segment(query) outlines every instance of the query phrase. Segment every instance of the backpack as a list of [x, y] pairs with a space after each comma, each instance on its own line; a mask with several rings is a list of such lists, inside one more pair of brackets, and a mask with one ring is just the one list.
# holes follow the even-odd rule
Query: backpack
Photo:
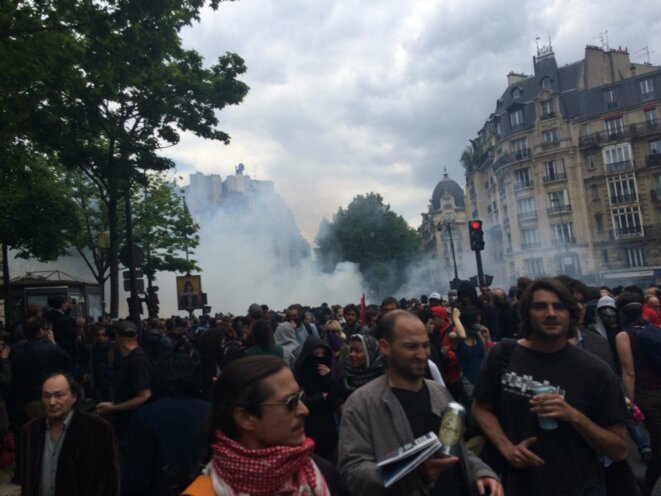
[[651, 323], [649, 323], [639, 328], [629, 328], [628, 333], [634, 333], [638, 343], [638, 347], [650, 366], [657, 372], [661, 374], [661, 328]]

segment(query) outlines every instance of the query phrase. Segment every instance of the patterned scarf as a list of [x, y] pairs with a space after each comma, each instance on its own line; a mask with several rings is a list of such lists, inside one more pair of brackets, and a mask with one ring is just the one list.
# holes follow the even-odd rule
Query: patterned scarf
[[212, 447], [214, 456], [211, 461], [215, 474], [228, 485], [227, 494], [247, 494], [251, 496], [279, 495], [286, 496], [302, 495], [319, 496], [329, 496], [329, 490], [323, 477], [312, 460], [311, 455], [314, 450], [314, 442], [308, 437], [300, 446], [277, 446], [256, 450], [248, 449], [216, 430], [216, 441]]
[[367, 335], [355, 334], [351, 337], [351, 341], [356, 340], [360, 340], [363, 346], [364, 352], [366, 356], [366, 366], [363, 368], [356, 368], [352, 367], [348, 355], [344, 360], [344, 385], [348, 391], [352, 391], [380, 376], [383, 374], [383, 357], [378, 348], [378, 343], [374, 337]]

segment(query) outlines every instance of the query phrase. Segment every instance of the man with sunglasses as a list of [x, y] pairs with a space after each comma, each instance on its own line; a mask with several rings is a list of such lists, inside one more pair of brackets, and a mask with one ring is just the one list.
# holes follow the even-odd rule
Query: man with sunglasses
[[[309, 412], [301, 399], [303, 394], [292, 373], [283, 360], [271, 356], [262, 355], [238, 359], [226, 366], [215, 386], [212, 401], [212, 433], [213, 443], [210, 448], [210, 459], [203, 472], [216, 494], [289, 494], [330, 495], [341, 494], [332, 464], [313, 455], [314, 442], [305, 436], [304, 421]], [[183, 494], [197, 494], [194, 490], [200, 481], [200, 479]]]
[[382, 476], [376, 464], [402, 446], [431, 431], [439, 433], [443, 409], [453, 399], [445, 387], [424, 378], [430, 353], [429, 338], [425, 326], [417, 316], [402, 310], [394, 310], [381, 317], [376, 329], [381, 353], [387, 360], [386, 374], [370, 382], [352, 393], [344, 407], [340, 432], [338, 465], [342, 479], [351, 494], [372, 496], [392, 494], [403, 495], [462, 496], [488, 493], [492, 496], [502, 496], [502, 488], [494, 472], [461, 444], [460, 456], [441, 456], [429, 458], [416, 469], [389, 488], [385, 489]]

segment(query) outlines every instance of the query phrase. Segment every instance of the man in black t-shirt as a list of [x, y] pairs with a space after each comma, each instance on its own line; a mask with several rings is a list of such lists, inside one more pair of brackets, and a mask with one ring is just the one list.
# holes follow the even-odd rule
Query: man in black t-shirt
[[121, 321], [116, 327], [116, 339], [122, 356], [122, 360], [114, 379], [114, 402], [105, 402], [97, 404], [97, 411], [103, 415], [112, 414], [116, 433], [120, 443], [120, 450], [124, 445], [124, 438], [127, 433], [129, 416], [151, 397], [151, 379], [153, 367], [151, 360], [137, 342], [137, 328], [131, 321]]
[[388, 364], [386, 375], [375, 379], [352, 393], [344, 406], [340, 431], [338, 465], [343, 481], [351, 494], [375, 496], [389, 494], [461, 496], [487, 491], [492, 496], [503, 496], [502, 488], [493, 471], [462, 445], [460, 456], [437, 457], [429, 458], [414, 471], [386, 490], [376, 463], [401, 446], [431, 431], [438, 434], [443, 408], [453, 399], [444, 387], [424, 377], [430, 353], [428, 333], [419, 318], [405, 311], [395, 310], [380, 318], [377, 328], [380, 352], [386, 357]]
[[[472, 414], [495, 449], [490, 455], [500, 455], [504, 460], [500, 469], [507, 496], [576, 496], [599, 496], [607, 494], [599, 455], [618, 461], [626, 458], [626, 433], [624, 424], [627, 414], [621, 389], [617, 377], [603, 361], [569, 343], [570, 331], [576, 327], [579, 317], [579, 309], [571, 294], [560, 282], [552, 279], [540, 279], [531, 284], [523, 294], [521, 302], [521, 339], [515, 342], [502, 343], [493, 348], [488, 355], [478, 377]], [[558, 425], [554, 430], [544, 430], [539, 427], [538, 415], [546, 420], [555, 419]], [[538, 384], [550, 386], [553, 392], [533, 395], [530, 389]]]

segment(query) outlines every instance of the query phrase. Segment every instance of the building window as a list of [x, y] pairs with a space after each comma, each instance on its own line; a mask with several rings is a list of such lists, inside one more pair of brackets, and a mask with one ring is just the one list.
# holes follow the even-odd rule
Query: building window
[[661, 140], [657, 140], [659, 141], [653, 141], [649, 143], [650, 151], [651, 154], [654, 155], [661, 154]]
[[637, 193], [635, 180], [632, 174], [612, 177], [608, 177], [608, 183], [609, 197], [611, 204], [625, 203], [637, 201]]
[[646, 97], [650, 97], [652, 96], [654, 92], [653, 81], [652, 79], [646, 79], [639, 82], [639, 83], [641, 94], [644, 98]]
[[614, 237], [617, 239], [632, 237], [638, 237], [643, 235], [643, 229], [640, 214], [640, 210], [638, 206], [632, 207], [623, 207], [612, 209], [612, 217], [614, 228]]
[[512, 97], [512, 98], [517, 99], [521, 97], [522, 92], [520, 88], [516, 87], [514, 88], [513, 89], [511, 93]]
[[450, 197], [445, 197], [443, 201], [443, 208], [445, 209], [449, 209], [453, 208], [452, 198]]
[[446, 223], [450, 223], [454, 222], [454, 217], [453, 213], [447, 213], [444, 215], [444, 219]]
[[552, 83], [551, 79], [547, 76], [546, 76], [541, 79], [541, 87], [544, 89], [550, 89], [552, 85]]
[[543, 259], [541, 258], [535, 258], [531, 259], [525, 259], [526, 271], [526, 276], [533, 278], [544, 276], [544, 272]]
[[649, 131], [657, 128], [658, 123], [657, 122], [657, 115], [656, 108], [652, 108], [654, 109], [649, 109], [644, 111], [644, 116], [646, 125]]
[[524, 159], [529, 157], [529, 153], [528, 142], [527, 137], [525, 137], [520, 139], [514, 140], [511, 142], [513, 154], [515, 155], [515, 159], [519, 160]]
[[644, 248], [642, 247], [630, 247], [625, 249], [625, 256], [627, 267], [642, 267], [646, 266]]
[[574, 243], [575, 241], [573, 234], [573, 227], [571, 222], [566, 223], [561, 223], [552, 225], [553, 231], [552, 245], [561, 245]]
[[517, 201], [518, 209], [518, 220], [537, 218], [537, 214], [535, 202], [535, 198], [525, 198]]
[[544, 182], [549, 182], [566, 179], [566, 175], [563, 162], [560, 160], [553, 160], [544, 162], [544, 166], [545, 172]]
[[553, 101], [551, 100], [546, 100], [548, 101], [544, 101], [541, 103], [542, 115], [542, 119], [546, 119], [550, 118], [554, 116], [553, 109]]
[[587, 123], [583, 123], [582, 126], [582, 132], [584, 136], [589, 136], [591, 133], [591, 127], [589, 122]]
[[537, 248], [541, 246], [538, 228], [532, 228], [530, 229], [521, 229], [521, 235], [522, 243], [521, 247], [523, 250]]
[[496, 137], [500, 137], [501, 133], [501, 125], [499, 120], [498, 119], [495, 123], [495, 133]]
[[542, 137], [543, 141], [545, 144], [556, 143], [559, 141], [559, 131], [557, 128], [542, 131]]
[[609, 138], [615, 138], [622, 137], [624, 133], [624, 126], [623, 117], [617, 117], [619, 118], [605, 120], [605, 127]]
[[571, 211], [568, 193], [566, 189], [552, 192], [548, 192], [549, 206], [550, 204], [549, 212], [551, 214]]
[[588, 168], [588, 169], [593, 170], [595, 167], [595, 156], [593, 155], [587, 155], [586, 160], [587, 160]]
[[533, 186], [533, 182], [531, 177], [529, 168], [523, 168], [514, 171], [514, 190], [529, 188]]
[[606, 148], [603, 151], [604, 164], [606, 172], [614, 172], [626, 170], [632, 168], [630, 143], [624, 144]]
[[611, 109], [616, 107], [617, 105], [617, 93], [615, 88], [611, 88], [604, 91], [604, 95], [605, 101], [607, 105], [607, 108]]
[[607, 264], [609, 263], [609, 259], [608, 250], [606, 249], [602, 249], [602, 255], [603, 261], [606, 265]]
[[604, 231], [603, 219], [603, 215], [602, 214], [598, 214], [596, 215], [595, 216], [595, 221], [597, 229], [597, 233], [598, 231], [600, 233]]
[[599, 200], [599, 196], [598, 187], [596, 184], [592, 184], [590, 188], [591, 193], [592, 201], [596, 201]]
[[654, 191], [653, 192], [656, 197], [655, 200], [657, 199], [661, 200], [661, 175], [655, 175], [653, 178]]
[[510, 113], [510, 126], [512, 131], [522, 129], [524, 125], [523, 111], [524, 110], [520, 109]]

